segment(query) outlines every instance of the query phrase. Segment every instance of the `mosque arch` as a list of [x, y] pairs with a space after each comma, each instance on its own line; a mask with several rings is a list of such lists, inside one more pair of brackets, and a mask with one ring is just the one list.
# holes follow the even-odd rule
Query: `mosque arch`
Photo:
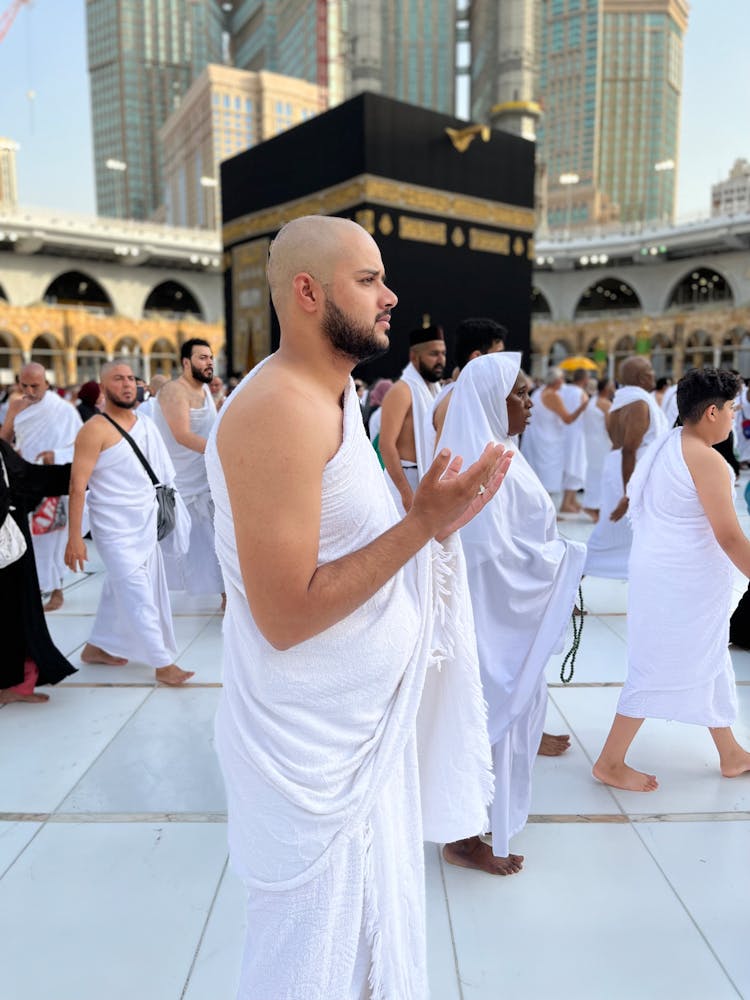
[[671, 377], [674, 369], [674, 342], [666, 333], [658, 332], [651, 337], [651, 361], [655, 378]]
[[739, 371], [745, 379], [750, 373], [750, 331], [742, 326], [735, 326], [728, 331], [722, 341], [719, 357], [719, 367]]
[[0, 385], [9, 384], [13, 379], [16, 373], [20, 369], [22, 362], [22, 349], [19, 341], [12, 333], [0, 327]]
[[63, 385], [65, 381], [63, 342], [52, 333], [46, 332], [37, 335], [31, 343], [30, 361], [42, 365], [47, 373], [48, 381], [55, 385]]
[[92, 334], [87, 334], [80, 339], [76, 346], [76, 364], [78, 381], [82, 383], [88, 381], [98, 381], [102, 367], [108, 359], [108, 354], [104, 342], [98, 337]]
[[557, 339], [552, 344], [549, 351], [548, 362], [548, 367], [556, 367], [567, 357], [574, 353], [573, 347], [566, 339]]
[[534, 286], [531, 293], [531, 313], [533, 317], [540, 318], [551, 317], [551, 309], [546, 296], [538, 287]]
[[144, 316], [171, 317], [193, 316], [198, 319], [204, 320], [203, 311], [197, 299], [187, 286], [177, 281], [171, 279], [161, 283], [153, 288], [145, 300], [143, 311]]
[[718, 302], [731, 303], [735, 300], [732, 289], [725, 277], [716, 269], [704, 267], [697, 267], [688, 272], [673, 285], [668, 297], [665, 308], [678, 307], [693, 307]]
[[598, 279], [587, 288], [581, 295], [576, 306], [574, 316], [578, 316], [590, 313], [599, 313], [614, 310], [619, 312], [625, 310], [638, 310], [642, 308], [639, 296], [630, 284], [618, 278], [611, 276], [604, 278]]
[[620, 337], [615, 343], [613, 352], [615, 363], [615, 371], [619, 376], [619, 365], [624, 359], [634, 354], [636, 347], [636, 341], [634, 335], [627, 334]]
[[136, 337], [131, 335], [120, 336], [114, 343], [113, 348], [113, 357], [129, 364], [137, 378], [144, 378], [144, 365], [142, 345]]
[[178, 367], [179, 350], [176, 344], [166, 338], [162, 337], [157, 339], [152, 343], [148, 352], [150, 375], [162, 374], [172, 377]]
[[684, 369], [701, 368], [708, 365], [712, 365], [714, 353], [711, 335], [706, 330], [698, 329], [693, 331], [686, 337], [684, 353]]
[[43, 296], [43, 302], [53, 305], [84, 308], [89, 310], [106, 314], [112, 314], [114, 310], [111, 298], [98, 281], [85, 272], [73, 270], [61, 273], [48, 284]]

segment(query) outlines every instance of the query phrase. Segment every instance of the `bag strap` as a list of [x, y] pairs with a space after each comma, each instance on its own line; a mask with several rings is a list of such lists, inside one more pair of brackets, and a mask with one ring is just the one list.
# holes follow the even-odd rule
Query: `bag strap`
[[130, 445], [155, 487], [160, 485], [159, 481], [155, 475], [150, 465], [138, 446], [131, 436], [115, 421], [105, 413], [100, 414], [111, 423], [120, 433]]

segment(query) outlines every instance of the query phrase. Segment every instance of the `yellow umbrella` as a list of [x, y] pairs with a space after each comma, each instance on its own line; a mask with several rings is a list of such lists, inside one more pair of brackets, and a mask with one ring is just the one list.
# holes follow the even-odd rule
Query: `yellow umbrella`
[[567, 371], [583, 370], [594, 371], [598, 371], [599, 366], [594, 361], [587, 357], [581, 356], [569, 357], [562, 361], [557, 367]]

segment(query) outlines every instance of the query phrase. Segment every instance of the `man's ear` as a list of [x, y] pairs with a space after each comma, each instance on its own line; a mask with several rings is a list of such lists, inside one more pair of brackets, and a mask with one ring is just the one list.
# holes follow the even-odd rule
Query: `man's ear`
[[319, 306], [321, 295], [320, 287], [314, 278], [309, 274], [304, 271], [294, 276], [293, 283], [293, 290], [296, 302], [303, 311], [310, 313], [315, 311]]

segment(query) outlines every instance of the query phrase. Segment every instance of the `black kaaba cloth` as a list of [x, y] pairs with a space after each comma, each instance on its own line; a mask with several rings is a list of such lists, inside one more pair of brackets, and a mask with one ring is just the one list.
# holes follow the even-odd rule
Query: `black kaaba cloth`
[[506, 133], [473, 126], [474, 135], [463, 153], [455, 146], [445, 129], [466, 130], [467, 122], [367, 92], [221, 164], [228, 368], [245, 371], [278, 346], [278, 328], [270, 306], [265, 271], [269, 242], [287, 220], [308, 214], [340, 215], [358, 221], [377, 241], [384, 261], [387, 282], [400, 298], [393, 315], [390, 354], [359, 369], [364, 378], [398, 374], [408, 358], [409, 331], [432, 322], [444, 329], [450, 359], [454, 329], [463, 318], [489, 315], [509, 329], [508, 347], [528, 352], [533, 234], [534, 143]]

